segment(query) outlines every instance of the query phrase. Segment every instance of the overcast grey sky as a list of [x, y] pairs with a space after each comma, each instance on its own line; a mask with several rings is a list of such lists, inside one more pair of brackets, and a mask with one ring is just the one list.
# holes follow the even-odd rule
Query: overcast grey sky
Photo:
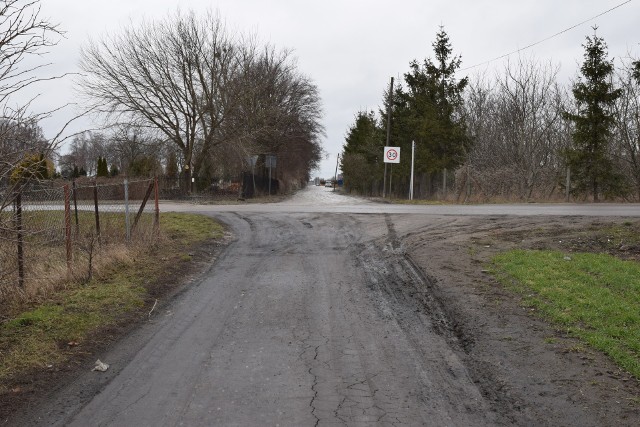
[[[479, 64], [539, 41], [625, 2], [621, 0], [451, 0], [445, 1], [411, 0], [384, 1], [374, 0], [218, 0], [108, 0], [42, 0], [42, 16], [57, 22], [66, 33], [66, 38], [53, 48], [47, 58], [52, 64], [49, 73], [76, 72], [80, 49], [89, 37], [98, 38], [140, 21], [162, 18], [178, 9], [200, 11], [217, 10], [232, 29], [239, 32], [256, 34], [258, 38], [279, 48], [293, 50], [300, 70], [313, 79], [319, 88], [324, 108], [325, 150], [329, 154], [316, 175], [324, 177], [333, 176], [337, 155], [341, 150], [346, 132], [358, 110], [377, 110], [390, 77], [401, 79], [413, 59], [421, 60], [432, 55], [432, 43], [441, 24], [450, 36], [454, 53], [462, 56], [462, 69]], [[523, 52], [544, 61], [551, 60], [561, 65], [561, 78], [567, 81], [575, 75], [582, 60], [584, 38], [593, 33], [592, 26], [599, 25], [598, 33], [608, 44], [610, 57], [640, 56], [640, 0], [633, 0], [612, 11]], [[70, 79], [38, 88], [41, 95], [33, 109], [51, 108], [76, 99]], [[462, 71], [460, 77], [501, 69], [507, 59], [501, 59], [490, 64]], [[65, 120], [66, 115], [60, 114], [42, 124], [47, 136], [51, 137]], [[92, 125], [82, 120], [73, 130]]]

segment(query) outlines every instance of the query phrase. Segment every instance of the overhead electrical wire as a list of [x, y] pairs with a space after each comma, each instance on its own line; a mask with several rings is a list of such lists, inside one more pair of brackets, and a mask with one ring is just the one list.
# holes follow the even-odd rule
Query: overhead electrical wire
[[631, 2], [633, 0], [628, 0], [609, 9], [581, 22], [554, 34], [546, 38], [530, 44], [526, 46], [513, 51], [490, 60], [467, 67], [460, 70], [463, 71], [471, 69], [485, 65], [510, 56], [545, 42], [582, 25], [608, 13], [625, 5]]

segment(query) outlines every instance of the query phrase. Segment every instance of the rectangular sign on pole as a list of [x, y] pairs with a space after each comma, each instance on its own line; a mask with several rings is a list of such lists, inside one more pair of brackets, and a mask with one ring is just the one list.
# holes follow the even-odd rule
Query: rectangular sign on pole
[[265, 166], [268, 168], [276, 168], [276, 164], [277, 158], [275, 155], [266, 155], [265, 158]]
[[414, 171], [415, 151], [415, 141], [412, 141], [412, 153], [411, 164], [410, 185], [409, 196], [409, 200], [413, 200], [414, 186]]
[[384, 156], [383, 158], [385, 163], [400, 163], [400, 147], [393, 147], [385, 146], [384, 149]]

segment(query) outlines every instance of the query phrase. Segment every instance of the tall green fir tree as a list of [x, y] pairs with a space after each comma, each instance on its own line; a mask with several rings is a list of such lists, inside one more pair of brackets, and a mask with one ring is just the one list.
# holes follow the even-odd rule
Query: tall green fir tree
[[613, 61], [607, 58], [607, 46], [603, 39], [595, 34], [594, 27], [594, 36], [586, 38], [584, 57], [584, 61], [580, 69], [581, 74], [573, 86], [572, 91], [576, 104], [576, 111], [565, 113], [565, 117], [573, 123], [572, 146], [566, 150], [566, 161], [571, 173], [571, 186], [573, 195], [591, 196], [596, 203], [602, 197], [608, 198], [624, 195], [628, 188], [621, 173], [616, 171], [609, 152], [612, 132], [615, 121], [613, 110], [614, 103], [622, 94], [621, 90], [615, 88], [612, 82], [612, 76], [614, 69]]
[[97, 171], [96, 176], [99, 177], [107, 177], [109, 176], [109, 172], [106, 158], [102, 157], [99, 157], [97, 163]]
[[471, 142], [467, 134], [464, 117], [461, 113], [463, 105], [463, 93], [468, 84], [467, 76], [460, 79], [456, 76], [462, 62], [461, 56], [454, 55], [449, 36], [441, 26], [432, 45], [435, 59], [427, 58], [421, 64], [414, 60], [410, 65], [410, 71], [404, 75], [406, 88], [399, 88], [394, 95], [393, 138], [401, 145], [405, 144], [409, 151], [412, 139], [416, 142], [416, 172], [430, 174], [442, 171], [451, 170], [463, 163]]
[[376, 191], [377, 183], [382, 180], [382, 160], [384, 140], [384, 133], [373, 112], [360, 111], [356, 116], [354, 124], [349, 129], [345, 138], [344, 151], [340, 161], [341, 169], [344, 175], [345, 185], [348, 191], [354, 190], [364, 194], [370, 194]]

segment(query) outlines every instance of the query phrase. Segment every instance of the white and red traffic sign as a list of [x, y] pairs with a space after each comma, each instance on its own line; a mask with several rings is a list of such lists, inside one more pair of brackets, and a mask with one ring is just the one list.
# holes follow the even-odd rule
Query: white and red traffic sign
[[385, 146], [384, 149], [384, 162], [387, 163], [400, 163], [400, 147], [393, 147]]

